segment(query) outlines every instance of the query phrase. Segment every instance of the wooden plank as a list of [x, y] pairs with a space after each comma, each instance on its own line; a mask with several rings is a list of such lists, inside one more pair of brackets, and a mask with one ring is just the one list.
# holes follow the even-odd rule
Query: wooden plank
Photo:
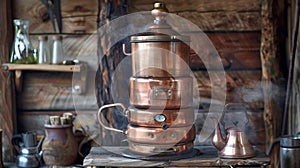
[[[284, 105], [283, 94], [281, 88], [285, 86], [281, 82], [283, 75], [281, 69], [283, 69], [280, 52], [280, 49], [283, 44], [279, 43], [278, 36], [283, 33], [278, 31], [277, 25], [279, 20], [278, 15], [284, 11], [283, 5], [281, 7], [277, 4], [282, 4], [283, 2], [276, 0], [263, 0], [261, 13], [262, 17], [262, 30], [261, 51], [262, 73], [263, 92], [264, 96], [264, 116], [266, 135], [266, 145], [269, 146], [277, 138], [281, 136], [282, 120], [283, 113], [284, 109]], [[270, 155], [273, 159], [271, 164], [274, 168], [279, 162], [279, 144], [276, 144], [273, 151]]]
[[50, 71], [67, 72], [80, 72], [81, 68], [81, 66], [79, 65], [59, 65], [41, 64], [2, 64], [3, 68], [9, 70], [26, 70], [43, 71]]
[[[227, 71], [226, 74], [226, 85], [227, 87], [225, 91], [221, 88], [215, 87], [216, 90], [215, 93], [220, 94], [226, 93], [226, 103], [243, 103], [247, 105], [251, 108], [258, 109], [262, 109], [263, 105], [263, 97], [260, 78], [261, 78], [261, 71]], [[211, 99], [212, 89], [212, 82], [207, 72], [203, 71], [195, 71], [194, 74], [197, 80], [198, 87], [200, 96], [200, 98], [204, 98]], [[216, 98], [223, 96], [216, 95]]]
[[222, 159], [218, 157], [217, 152], [215, 148], [211, 146], [196, 146], [195, 148], [200, 151], [195, 156], [184, 159], [175, 160], [169, 159], [164, 160], [160, 161], [154, 160], [154, 161], [135, 159], [121, 156], [120, 153], [125, 153], [128, 148], [124, 147], [116, 146], [118, 147], [104, 147], [106, 148], [98, 147], [93, 147], [90, 153], [84, 160], [83, 164], [85, 167], [92, 166], [98, 166], [121, 167], [221, 167], [230, 167], [228, 166], [239, 167], [245, 165], [253, 167], [257, 167], [266, 166], [270, 163], [270, 159], [264, 153], [257, 149], [254, 151], [258, 154], [254, 157], [249, 159]]
[[[259, 53], [260, 47], [260, 32], [254, 31], [249, 32], [196, 32], [188, 33], [191, 37], [195, 36], [201, 36], [203, 39], [203, 43], [198, 44], [199, 50], [200, 55], [198, 56], [192, 49], [191, 52], [190, 65], [192, 70], [196, 70], [205, 69], [204, 62], [200, 59], [210, 58], [209, 54], [213, 55], [217, 52], [221, 59], [225, 69], [228, 70], [260, 70], [261, 68], [260, 57]], [[210, 61], [212, 62], [207, 61], [206, 64], [214, 64], [215, 59]], [[207, 39], [204, 38], [206, 35]]]
[[[208, 31], [225, 30], [245, 31], [254, 30], [259, 31], [261, 27], [260, 26], [260, 8], [261, 0], [253, 0], [255, 1], [247, 0], [236, 0], [238, 1], [231, 0], [224, 2], [218, 1], [214, 1], [204, 0], [206, 1], [189, 0], [185, 1], [183, 0], [175, 1], [167, 0], [163, 2], [165, 2], [170, 12], [178, 15], [184, 18], [189, 20], [203, 30]], [[142, 11], [150, 11], [153, 9], [153, 5], [155, 1], [142, 1], [132, 0], [128, 2], [128, 4], [130, 13]]]
[[[171, 0], [164, 0], [165, 4], [166, 4], [169, 11], [173, 13], [176, 13], [184, 11], [197, 11], [201, 12], [214, 11], [242, 11], [240, 12], [247, 11], [260, 11], [261, 0], [229, 0], [225, 1], [207, 0], [175, 0], [177, 1]], [[139, 0], [129, 0], [128, 3], [128, 9], [130, 13], [142, 11], [149, 11], [153, 9], [153, 4], [158, 1], [154, 0], [141, 1]]]
[[[77, 16], [79, 17], [62, 18], [62, 33], [66, 33], [83, 34], [90, 34], [95, 33], [97, 28], [96, 23], [96, 16]], [[51, 33], [55, 33], [53, 29], [50, 21], [44, 22], [33, 22], [36, 20], [32, 20], [32, 23], [30, 27], [30, 33], [32, 34]]]
[[[97, 0], [82, 1], [80, 0], [65, 0], [61, 2], [61, 8], [63, 28], [63, 33], [94, 33], [97, 28], [96, 27], [97, 4], [98, 4]], [[48, 13], [46, 8], [40, 0], [14, 0], [13, 2], [14, 18], [25, 18], [31, 20], [30, 33], [54, 33]]]
[[[91, 109], [95, 110], [98, 108], [94, 91], [95, 88], [93, 80], [87, 80], [86, 87], [87, 89], [85, 94], [79, 95], [73, 93], [72, 83], [73, 75], [72, 73], [57, 72], [25, 71], [23, 74], [23, 91], [17, 93], [18, 99], [18, 108], [24, 110], [69, 110], [80, 109]], [[88, 75], [94, 74], [92, 72], [88, 72], [87, 79], [93, 79], [93, 77]]]
[[[235, 70], [260, 70], [261, 68], [260, 55], [259, 50], [255, 51], [238, 51], [229, 50], [225, 51], [222, 51], [218, 52], [222, 62], [224, 70], [230, 70], [228, 71]], [[190, 68], [195, 71], [196, 70], [206, 70], [206, 66], [207, 64], [212, 66], [215, 62], [211, 61], [212, 62], [205, 62], [205, 65], [204, 63], [200, 57], [195, 53], [191, 53], [190, 58]]]
[[[0, 71], [0, 127], [3, 131], [3, 146], [0, 147], [2, 153], [4, 151], [3, 161], [14, 161], [14, 153], [13, 147], [10, 141], [16, 129], [15, 116], [14, 92], [13, 91], [12, 75], [6, 71]], [[12, 17], [11, 4], [11, 0], [2, 0], [0, 3], [0, 24], [1, 22], [0, 31], [0, 65], [9, 61], [11, 44], [12, 44], [13, 31], [12, 22], [11, 15]]]
[[[260, 49], [261, 35], [260, 31], [239, 32], [235, 32], [227, 31], [229, 32], [224, 31], [226, 32], [205, 32], [205, 33], [212, 43], [215, 48], [219, 51], [228, 50], [232, 50], [236, 51], [243, 50], [258, 50]], [[193, 35], [193, 34], [194, 33], [190, 34]]]
[[260, 14], [258, 11], [252, 12], [226, 12], [222, 11], [216, 12], [195, 12], [185, 11], [187, 12], [182, 12], [178, 13], [178, 15], [184, 18], [189, 20], [200, 28], [201, 30], [206, 31], [229, 31], [227, 30], [234, 31], [258, 31], [261, 29], [260, 24], [261, 23], [260, 18]]
[[[0, 88], [1, 86], [0, 95], [1, 95], [0, 102], [1, 109], [0, 112], [0, 127], [4, 130], [3, 135], [3, 145], [1, 149], [6, 153], [3, 158], [3, 161], [14, 161], [14, 152], [12, 144], [10, 143], [10, 139], [11, 139], [16, 130], [15, 115], [15, 104], [14, 106], [15, 101], [14, 97], [12, 77], [9, 72], [0, 71]], [[3, 25], [0, 29], [1, 34], [0, 37], [0, 42], [1, 46], [0, 51], [1, 52], [0, 57], [0, 64], [5, 63], [9, 61], [10, 53], [10, 45], [12, 44], [13, 30], [13, 26], [8, 23], [12, 23], [11, 16], [11, 2], [5, 0], [1, 2], [0, 8], [1, 13], [0, 17], [0, 21]]]

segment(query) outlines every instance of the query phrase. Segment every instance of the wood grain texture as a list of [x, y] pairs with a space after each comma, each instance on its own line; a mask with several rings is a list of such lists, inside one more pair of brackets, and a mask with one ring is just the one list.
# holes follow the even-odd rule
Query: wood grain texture
[[[166, 5], [170, 12], [178, 15], [189, 20], [200, 28], [205, 31], [218, 31], [222, 30], [226, 31], [231, 30], [241, 31], [254, 30], [260, 30], [260, 8], [261, 0], [248, 1], [242, 0], [234, 1], [232, 0], [224, 2], [218, 1], [214, 1], [204, 0], [206, 1], [188, 0], [187, 1], [181, 0], [177, 1], [165, 0]], [[130, 13], [142, 11], [148, 11], [152, 10], [154, 1], [144, 1], [132, 0], [128, 2], [128, 4]]]
[[[12, 75], [7, 71], [0, 70], [0, 75], [0, 128], [3, 129], [3, 145], [1, 148], [1, 153], [2, 151], [6, 154], [3, 157], [3, 161], [13, 161], [14, 157], [13, 147], [10, 142], [10, 140], [15, 132], [16, 128], [15, 117], [15, 111], [14, 96], [12, 79]], [[2, 0], [0, 3], [0, 24], [1, 22], [0, 31], [0, 65], [9, 61], [11, 44], [12, 44], [13, 30], [13, 26], [9, 23], [12, 23], [11, 14], [11, 1], [7, 0]]]
[[[242, 11], [240, 12], [247, 11], [260, 11], [261, 0], [234, 0], [220, 1], [204, 0], [198, 1], [200, 0], [175, 0], [177, 1], [169, 0], [163, 0], [163, 1], [167, 6], [168, 10], [173, 13], [176, 13], [184, 11], [197, 11], [201, 12], [214, 11]], [[129, 0], [128, 3], [128, 9], [130, 13], [134, 12], [143, 11], [148, 11], [152, 10], [153, 6], [153, 4], [157, 1], [155, 0], [149, 0], [145, 1], [135, 0]]]
[[[226, 71], [226, 82], [227, 87], [225, 91], [223, 88], [215, 87], [217, 94], [226, 94], [226, 103], [243, 103], [247, 105], [251, 108], [258, 109], [263, 109], [263, 101], [264, 97], [262, 93], [261, 80], [260, 82], [261, 75], [261, 71]], [[194, 74], [197, 80], [198, 87], [200, 96], [200, 98], [206, 98], [210, 99], [212, 95], [212, 81], [208, 73], [204, 71], [195, 71]], [[215, 96], [218, 98], [223, 96]], [[247, 78], [244, 77], [247, 76]]]
[[[86, 33], [93, 33], [96, 29], [97, 2], [97, 0], [82, 1], [80, 0], [65, 0], [61, 2], [61, 9], [63, 28], [63, 33], [79, 33], [77, 34]], [[14, 12], [13, 14], [13, 18], [25, 18], [31, 20], [30, 33], [55, 33], [52, 27], [50, 18], [46, 8], [40, 0], [14, 0], [13, 3], [14, 4], [13, 8]]]
[[[205, 34], [211, 42], [212, 46], [216, 48], [218, 54], [222, 60], [225, 70], [261, 70], [260, 55], [260, 51], [259, 53], [260, 45], [260, 33], [258, 32], [210, 32]], [[192, 49], [191, 51], [190, 66], [192, 70], [196, 70], [205, 69], [204, 63], [202, 59], [205, 55], [198, 56]], [[206, 51], [208, 48], [203, 45], [203, 47], [199, 47], [204, 51]], [[209, 53], [209, 51], [205, 52], [199, 52], [202, 54], [205, 53]], [[195, 35], [195, 33], [192, 33], [191, 36]], [[215, 62], [210, 62], [213, 63]]]
[[226, 12], [222, 11], [218, 12], [208, 12], [204, 13], [200, 12], [192, 12], [188, 11], [186, 12], [182, 12], [178, 13], [178, 15], [184, 18], [189, 20], [194, 24], [198, 26], [201, 30], [206, 31], [256, 31], [260, 30], [260, 15], [258, 11], [252, 12]]
[[9, 70], [27, 70], [44, 71], [49, 71], [68, 72], [80, 72], [81, 67], [79, 66], [81, 65], [74, 66], [76, 65], [60, 65], [40, 64], [2, 64], [2, 65], [5, 69], [7, 68]]
[[[261, 13], [262, 17], [262, 32], [261, 49], [262, 75], [263, 88], [264, 100], [264, 116], [266, 135], [266, 147], [268, 147], [276, 138], [280, 136], [281, 131], [282, 117], [284, 104], [283, 103], [284, 98], [282, 90], [280, 87], [275, 87], [281, 85], [282, 71], [281, 71], [279, 50], [280, 46], [277, 40], [278, 34], [283, 33], [277, 31], [276, 23], [277, 23], [276, 15], [284, 9], [282, 8], [277, 8], [280, 1], [274, 0], [262, 0], [262, 9]], [[273, 158], [271, 166], [275, 168], [279, 160], [279, 147], [280, 146], [276, 145], [270, 156]]]
[[[72, 89], [72, 77], [73, 73], [55, 72], [49, 72], [27, 71], [23, 73], [23, 91], [18, 93], [18, 105], [19, 109], [26, 110], [74, 110], [76, 106], [78, 110], [79, 109], [97, 109], [96, 97], [94, 93], [94, 88], [89, 86], [93, 84], [93, 80], [87, 80], [87, 89], [86, 94], [80, 95], [73, 94]], [[91, 79], [88, 76], [87, 79]]]
[[246, 165], [252, 167], [257, 167], [266, 166], [270, 163], [270, 159], [264, 153], [257, 149], [254, 151], [258, 154], [254, 158], [248, 159], [222, 159], [217, 156], [217, 152], [215, 148], [211, 146], [197, 146], [194, 147], [200, 151], [196, 156], [185, 159], [161, 161], [151, 161], [136, 159], [129, 158], [121, 156], [119, 152], [125, 152], [127, 148], [125, 147], [106, 147], [106, 149], [100, 147], [96, 147], [92, 148], [90, 153], [84, 160], [83, 166], [99, 166], [122, 167], [182, 167], [228, 167], [232, 166], [237, 167], [241, 167]]

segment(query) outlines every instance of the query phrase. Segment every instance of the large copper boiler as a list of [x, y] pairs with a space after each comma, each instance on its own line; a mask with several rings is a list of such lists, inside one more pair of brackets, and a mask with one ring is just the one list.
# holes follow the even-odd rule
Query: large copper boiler
[[[102, 106], [98, 112], [98, 120], [102, 127], [108, 130], [124, 133], [126, 135], [130, 151], [137, 154], [146, 155], [168, 156], [186, 153], [193, 151], [193, 142], [195, 138], [194, 115], [194, 109], [192, 108], [193, 100], [193, 80], [190, 75], [189, 60], [189, 37], [180, 35], [172, 29], [165, 19], [168, 11], [164, 3], [155, 3], [154, 8], [151, 12], [155, 19], [153, 24], [149, 27], [148, 32], [136, 35], [131, 37], [132, 75], [130, 79], [130, 106], [127, 108], [123, 105], [119, 103]], [[124, 114], [128, 119], [129, 123], [126, 130], [121, 130], [107, 126], [103, 120], [102, 113], [109, 108], [115, 108], [120, 106]]]

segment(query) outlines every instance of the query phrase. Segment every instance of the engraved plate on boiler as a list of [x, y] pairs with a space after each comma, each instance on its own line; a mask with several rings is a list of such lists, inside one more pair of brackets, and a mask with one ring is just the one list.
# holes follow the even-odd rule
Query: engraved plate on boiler
[[168, 100], [173, 98], [173, 93], [172, 89], [168, 88], [156, 88], [150, 91], [150, 98], [153, 100]]

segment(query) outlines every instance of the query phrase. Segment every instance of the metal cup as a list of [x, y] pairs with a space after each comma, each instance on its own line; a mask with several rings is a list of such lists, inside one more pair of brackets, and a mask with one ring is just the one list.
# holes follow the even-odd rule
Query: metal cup
[[288, 135], [290, 136], [285, 136], [280, 139], [280, 159], [281, 167], [284, 168], [299, 168], [300, 166], [300, 159], [299, 161], [300, 155], [300, 135]]
[[37, 145], [37, 141], [36, 134], [35, 132], [25, 132], [27, 133], [18, 134], [14, 135], [12, 139], [12, 144], [15, 145], [19, 146], [20, 147], [35, 147]]

